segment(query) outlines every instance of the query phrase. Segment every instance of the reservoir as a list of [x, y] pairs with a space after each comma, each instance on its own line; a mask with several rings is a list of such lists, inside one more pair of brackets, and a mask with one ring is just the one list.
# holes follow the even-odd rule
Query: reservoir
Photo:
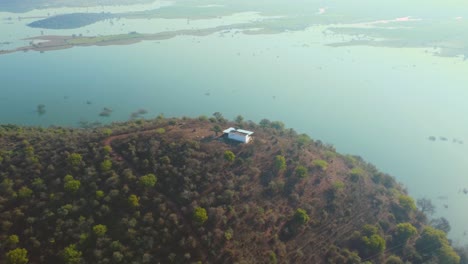
[[[282, 121], [288, 126], [315, 139], [334, 145], [339, 152], [359, 155], [382, 171], [390, 174], [407, 187], [410, 195], [416, 198], [429, 197], [436, 206], [436, 216], [447, 217], [453, 229], [448, 235], [456, 242], [467, 243], [466, 230], [468, 196], [462, 190], [468, 187], [468, 103], [468, 64], [461, 56], [437, 56], [440, 47], [357, 45], [330, 45], [351, 41], [356, 35], [352, 32], [345, 33], [350, 21], [327, 25], [312, 23], [299, 30], [284, 30], [279, 33], [249, 34], [238, 28], [225, 29], [204, 36], [178, 35], [166, 40], [149, 40], [130, 45], [80, 46], [69, 49], [48, 51], [42, 53], [33, 51], [12, 53], [0, 56], [0, 123], [41, 126], [59, 125], [78, 126], [82, 123], [124, 121], [141, 108], [149, 111], [144, 117], [151, 118], [161, 113], [167, 116], [200, 116], [220, 112], [226, 117], [232, 119], [238, 115], [257, 122], [264, 118]], [[256, 8], [226, 15], [230, 23], [215, 18], [192, 21], [190, 28], [206, 28], [268, 19], [273, 13], [260, 14]], [[66, 35], [89, 31], [97, 34], [116, 34], [116, 29], [107, 27], [109, 20], [79, 29], [47, 32]], [[0, 49], [9, 49], [28, 44], [20, 39], [12, 28], [25, 26], [16, 22], [6, 31], [0, 31], [1, 38], [13, 43], [2, 45]], [[186, 19], [175, 18], [156, 21], [153, 32], [169, 31], [183, 28], [187, 23]], [[132, 27], [124, 26], [123, 32], [135, 31], [150, 33], [150, 29], [143, 24], [144, 20], [132, 20]], [[40, 34], [40, 29], [29, 29], [29, 38]], [[39, 115], [36, 110], [41, 103], [45, 106], [45, 114]], [[105, 107], [112, 110], [109, 116], [99, 115]], [[391, 20], [401, 17], [388, 15], [381, 19]], [[323, 3], [318, 1], [314, 9], [319, 11]], [[12, 13], [2, 13], [2, 22], [7, 17]], [[411, 23], [411, 18], [399, 20]]]

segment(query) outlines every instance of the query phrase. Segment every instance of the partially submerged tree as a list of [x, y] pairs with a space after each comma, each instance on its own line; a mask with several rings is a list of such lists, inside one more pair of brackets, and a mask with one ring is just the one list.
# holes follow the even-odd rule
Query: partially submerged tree
[[433, 205], [431, 200], [426, 198], [422, 198], [417, 200], [417, 205], [422, 212], [428, 215], [432, 215], [435, 213], [435, 209], [436, 209], [434, 205]]
[[450, 223], [449, 222], [446, 218], [442, 217], [438, 218], [436, 218], [431, 220], [430, 222], [431, 226], [439, 230], [441, 230], [445, 232], [445, 233], [449, 233], [451, 229]]

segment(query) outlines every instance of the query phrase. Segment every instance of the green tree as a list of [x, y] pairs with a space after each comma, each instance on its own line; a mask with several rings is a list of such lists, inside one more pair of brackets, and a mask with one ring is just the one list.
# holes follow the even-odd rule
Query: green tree
[[231, 240], [233, 236], [233, 230], [231, 229], [229, 229], [224, 232], [224, 236], [227, 241]]
[[198, 224], [202, 224], [206, 222], [208, 219], [207, 210], [201, 207], [196, 207], [194, 211], [193, 218]]
[[99, 199], [103, 198], [104, 196], [104, 192], [101, 190], [97, 190], [96, 193], [96, 198]]
[[299, 165], [301, 166], [297, 166], [295, 170], [296, 175], [300, 178], [304, 178], [306, 177], [308, 173], [308, 169], [304, 166]]
[[204, 122], [208, 121], [208, 117], [205, 115], [200, 115], [198, 118], [198, 120]]
[[222, 130], [220, 126], [218, 125], [214, 125], [212, 129], [213, 132], [215, 132], [215, 135], [218, 136], [218, 135]]
[[32, 187], [37, 190], [42, 190], [46, 188], [46, 185], [45, 185], [43, 180], [40, 178], [35, 178], [32, 182]]
[[7, 238], [6, 243], [6, 244], [10, 246], [14, 246], [19, 243], [19, 237], [16, 235], [11, 235]]
[[107, 128], [108, 129], [103, 129], [102, 131], [103, 135], [107, 136], [108, 137], [114, 132], [112, 130]]
[[279, 121], [275, 121], [271, 122], [270, 126], [275, 129], [280, 131], [284, 130], [285, 126], [285, 124], [283, 122]]
[[447, 244], [445, 244], [437, 251], [438, 255], [439, 263], [450, 264], [459, 264], [461, 259], [459, 255], [455, 252], [453, 248]]
[[377, 234], [379, 231], [378, 227], [374, 225], [366, 224], [365, 224], [362, 229], [364, 231], [362, 231], [365, 236], [370, 236], [374, 234]]
[[297, 137], [296, 142], [297, 142], [299, 146], [303, 146], [308, 144], [312, 142], [312, 139], [306, 134], [301, 134]]
[[63, 258], [65, 263], [68, 264], [78, 264], [82, 262], [82, 257], [81, 259], [82, 254], [83, 253], [75, 248], [77, 247], [73, 244], [64, 249], [62, 253]]
[[344, 189], [345, 185], [342, 181], [338, 180], [332, 182], [332, 187], [334, 191], [338, 191]]
[[150, 188], [155, 186], [157, 182], [157, 177], [153, 174], [150, 173], [150, 174], [145, 175], [140, 177], [139, 182], [140, 185], [146, 188]]
[[322, 171], [326, 171], [328, 167], [328, 162], [324, 161], [326, 160], [317, 159], [317, 160], [312, 161], [312, 166], [321, 170]]
[[271, 125], [271, 121], [267, 119], [262, 119], [259, 123], [259, 125], [263, 128], [269, 127]]
[[228, 150], [227, 149], [224, 153], [224, 159], [229, 162], [233, 162], [234, 161], [236, 157], [234, 153], [232, 151]]
[[17, 195], [15, 191], [13, 189], [14, 184], [12, 180], [7, 178], [5, 178], [0, 184], [0, 192], [2, 192], [8, 195], [9, 196], [14, 197]]
[[235, 119], [235, 121], [237, 124], [241, 124], [244, 120], [244, 117], [242, 115], [238, 115]]
[[430, 226], [425, 226], [420, 236], [416, 241], [415, 246], [416, 249], [421, 255], [425, 261], [429, 260], [433, 258], [438, 258], [438, 263], [451, 264], [456, 264], [460, 263], [460, 258], [450, 245], [446, 236], [446, 233], [441, 230], [436, 229]]
[[79, 180], [75, 180], [73, 179], [71, 180], [65, 181], [64, 185], [64, 189], [69, 192], [74, 193], [78, 191], [81, 185], [81, 182]]
[[278, 155], [275, 158], [275, 167], [277, 170], [278, 171], [282, 171], [286, 169], [286, 161], [284, 156]]
[[163, 128], [159, 128], [154, 131], [158, 134], [162, 134], [166, 133], [166, 130]]
[[218, 122], [224, 122], [226, 121], [222, 114], [220, 112], [216, 112], [214, 113], [213, 114], [213, 115], [216, 119]]
[[405, 195], [400, 195], [398, 198], [400, 206], [401, 206], [407, 211], [412, 211], [416, 210], [416, 207], [414, 199], [409, 196]]
[[122, 262], [122, 261], [124, 257], [125, 256], [121, 253], [117, 251], [115, 251], [114, 253], [113, 251], [112, 259], [116, 262], [114, 263], [118, 263]]
[[67, 204], [62, 206], [57, 210], [57, 213], [62, 216], [66, 216], [67, 215], [72, 211], [73, 207], [71, 204]]
[[406, 243], [408, 239], [409, 239], [417, 234], [417, 229], [410, 223], [401, 223], [397, 225], [395, 235], [395, 239], [397, 242], [398, 243]]
[[109, 154], [113, 151], [112, 150], [111, 146], [106, 145], [106, 146], [103, 147], [103, 152], [104, 150], [105, 154]]
[[389, 256], [386, 260], [385, 264], [404, 264], [404, 263], [400, 258], [400, 257], [394, 255], [390, 255], [392, 256]]
[[386, 246], [386, 242], [383, 237], [379, 235], [379, 230], [378, 226], [367, 224], [362, 227], [362, 235], [360, 238], [360, 248], [359, 250], [362, 255], [363, 256], [367, 257], [379, 254], [385, 250]]
[[67, 159], [68, 164], [73, 167], [77, 167], [81, 164], [82, 160], [82, 155], [77, 153], [73, 153], [69, 155]]
[[276, 252], [270, 251], [269, 254], [269, 259], [271, 264], [277, 264], [278, 262], [277, 257], [275, 253]]
[[112, 161], [108, 159], [104, 160], [100, 165], [100, 168], [102, 172], [107, 172], [111, 170], [112, 166]]
[[107, 231], [107, 227], [105, 225], [99, 224], [92, 227], [93, 231], [96, 236], [103, 236], [105, 235]]
[[425, 226], [423, 230], [415, 245], [417, 250], [421, 253], [424, 254], [433, 254], [436, 250], [440, 249], [445, 242], [445, 233], [442, 231], [429, 226]]
[[74, 178], [72, 175], [68, 174], [64, 176], [64, 182], [67, 182], [75, 179]]
[[28, 198], [32, 196], [33, 192], [32, 190], [25, 186], [24, 186], [20, 188], [18, 192], [18, 197], [22, 199]]
[[26, 264], [29, 260], [27, 256], [28, 253], [26, 249], [22, 248], [17, 248], [7, 252], [6, 257], [6, 263], [9, 264]]
[[[353, 182], [357, 182], [360, 178], [364, 177], [365, 173], [365, 172], [362, 168], [358, 167], [354, 167], [350, 172], [351, 179]], [[351, 158], [355, 159], [352, 157], [351, 157]]]
[[363, 235], [362, 240], [367, 248], [366, 249], [371, 255], [379, 253], [381, 253], [385, 250], [386, 246], [386, 242], [381, 236], [377, 234], [374, 234], [369, 237], [368, 236], [364, 236]]
[[132, 207], [138, 207], [140, 205], [139, 202], [139, 197], [133, 194], [131, 195], [130, 195], [128, 199], [129, 203]]
[[294, 219], [299, 223], [301, 224], [305, 224], [309, 222], [310, 220], [310, 218], [307, 213], [304, 209], [298, 208], [295, 213], [294, 215]]

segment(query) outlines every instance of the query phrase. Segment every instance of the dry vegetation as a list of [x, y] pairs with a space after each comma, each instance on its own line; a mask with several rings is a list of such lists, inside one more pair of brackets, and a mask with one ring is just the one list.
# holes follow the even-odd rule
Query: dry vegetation
[[[426, 226], [426, 217], [415, 207], [414, 202], [394, 179], [357, 157], [340, 155], [330, 146], [285, 128], [282, 123], [263, 120], [258, 124], [243, 121], [229, 122], [219, 114], [212, 117], [139, 120], [92, 129], [0, 127], [0, 263], [31, 263], [367, 263], [459, 263], [460, 259], [450, 246], [443, 232]], [[255, 138], [251, 144], [239, 144], [215, 135], [219, 128], [234, 126], [255, 131]]]

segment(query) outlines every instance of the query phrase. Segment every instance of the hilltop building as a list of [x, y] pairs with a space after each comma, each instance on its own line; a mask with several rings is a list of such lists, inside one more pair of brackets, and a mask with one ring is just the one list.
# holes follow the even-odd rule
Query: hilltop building
[[223, 131], [225, 137], [226, 136], [230, 139], [244, 143], [248, 143], [252, 140], [252, 136], [251, 136], [254, 132], [241, 129], [238, 129], [231, 127]]

